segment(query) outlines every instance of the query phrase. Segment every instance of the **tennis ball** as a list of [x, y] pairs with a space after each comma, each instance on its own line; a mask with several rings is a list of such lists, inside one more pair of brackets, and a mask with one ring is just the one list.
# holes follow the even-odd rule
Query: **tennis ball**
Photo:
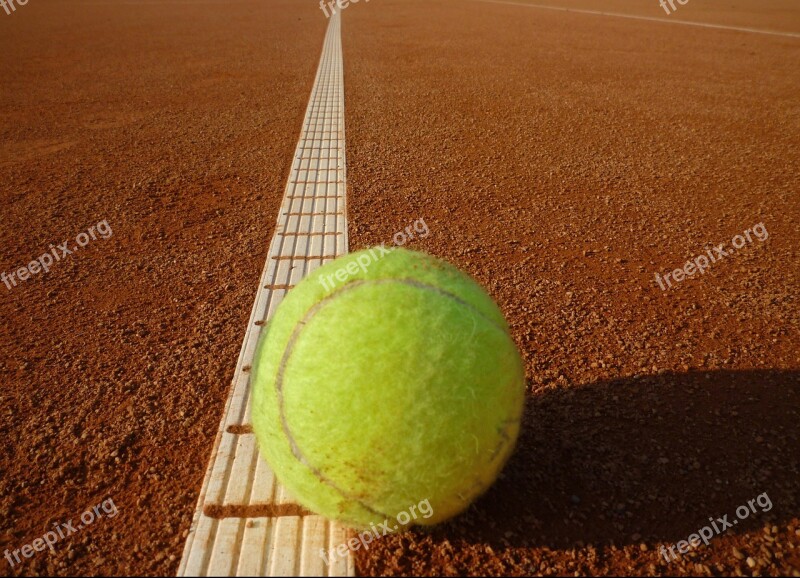
[[519, 430], [525, 391], [524, 368], [500, 309], [476, 282], [447, 263], [423, 253], [379, 248], [348, 254], [316, 270], [286, 295], [260, 339], [252, 369], [252, 422], [261, 452], [281, 482], [305, 508], [358, 529], [394, 518], [427, 499], [429, 507], [421, 516], [415, 511], [410, 523], [432, 525], [458, 514], [493, 483], [513, 449]]

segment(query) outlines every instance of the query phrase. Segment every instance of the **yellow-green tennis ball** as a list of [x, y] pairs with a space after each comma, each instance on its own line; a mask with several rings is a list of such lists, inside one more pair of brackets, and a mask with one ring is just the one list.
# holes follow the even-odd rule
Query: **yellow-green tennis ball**
[[[393, 519], [427, 525], [438, 523], [461, 512], [493, 483], [513, 448], [519, 430], [525, 387], [523, 365], [500, 309], [478, 284], [451, 265], [425, 254], [401, 249], [378, 248], [346, 255], [318, 269], [289, 292], [276, 311], [259, 342], [252, 371], [252, 423], [262, 453], [280, 481], [302, 505], [312, 511], [359, 529]], [[409, 516], [410, 508], [427, 500], [430, 507]]]

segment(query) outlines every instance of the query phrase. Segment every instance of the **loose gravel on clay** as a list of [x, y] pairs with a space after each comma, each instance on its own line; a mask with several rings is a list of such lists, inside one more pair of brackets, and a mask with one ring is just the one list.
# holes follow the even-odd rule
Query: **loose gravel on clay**
[[[800, 34], [800, 7], [789, 0], [690, 0], [667, 16], [655, 0], [548, 0], [547, 6], [624, 13], [664, 20], [657, 22], [475, 0], [372, 0], [343, 10], [350, 250], [386, 242], [421, 218], [430, 232], [407, 245], [445, 258], [474, 276], [502, 306], [526, 363], [530, 395], [518, 448], [499, 481], [462, 516], [439, 527], [383, 537], [355, 557], [361, 575], [445, 574], [800, 575], [800, 312], [797, 299], [800, 243], [800, 38], [681, 25], [676, 19]], [[0, 284], [0, 435], [0, 551], [18, 548], [110, 497], [120, 510], [12, 568], [1, 558], [3, 575], [174, 574], [177, 569], [263, 265], [328, 22], [312, 0], [72, 2], [32, 0], [8, 17], [0, 8], [0, 194], [2, 198], [0, 273], [13, 271], [104, 219], [114, 231], [10, 290]], [[693, 552], [668, 563], [659, 552], [766, 493], [772, 508], [761, 508]], [[730, 254], [664, 291], [655, 280], [723, 242]], [[731, 251], [732, 238], [761, 224], [768, 234]]]
[[285, 0], [221, 3], [199, 2], [52, 2], [33, 0], [9, 18], [0, 10], [2, 133], [0, 163], [2, 272], [15, 270], [55, 246], [105, 219], [114, 233], [108, 240], [98, 239], [12, 291], [0, 285], [0, 368], [4, 381], [0, 397], [0, 552], [20, 547], [110, 497], [120, 512], [114, 519], [101, 519], [57, 544], [53, 554], [39, 553], [12, 569], [0, 558], [0, 574], [175, 574], [188, 531], [267, 252], [313, 80], [326, 23], [316, 7]]

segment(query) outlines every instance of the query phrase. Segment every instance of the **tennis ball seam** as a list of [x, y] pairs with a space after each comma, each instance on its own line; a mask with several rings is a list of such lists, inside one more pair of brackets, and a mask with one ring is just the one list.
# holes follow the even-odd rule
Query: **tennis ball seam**
[[460, 297], [438, 287], [410, 279], [397, 278], [393, 279], [352, 280], [341, 286], [308, 309], [296, 325], [287, 343], [281, 359], [275, 381], [275, 388], [277, 396], [281, 427], [295, 458], [308, 469], [322, 482], [330, 486], [345, 499], [357, 503], [374, 515], [388, 519], [389, 516], [374, 509], [360, 500], [349, 495], [316, 467], [310, 463], [299, 447], [290, 430], [286, 417], [283, 394], [283, 380], [285, 371], [294, 346], [303, 328], [319, 310], [329, 302], [342, 293], [366, 285], [375, 285], [395, 283], [403, 284], [427, 291], [433, 291], [452, 300], [476, 313], [494, 327], [510, 338], [506, 328]]

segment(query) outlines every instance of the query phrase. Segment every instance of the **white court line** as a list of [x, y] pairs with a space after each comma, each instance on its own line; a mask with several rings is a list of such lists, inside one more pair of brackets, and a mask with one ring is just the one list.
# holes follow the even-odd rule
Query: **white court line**
[[516, 6], [561, 11], [615, 17], [648, 21], [671, 24], [681, 24], [691, 26], [744, 32], [795, 38], [800, 38], [800, 33], [783, 32], [752, 28], [696, 22], [676, 19], [668, 19], [634, 15], [621, 13], [572, 8], [517, 2], [513, 2], [505, 0], [472, 0], [480, 2], [509, 5]]
[[346, 542], [347, 536], [344, 526], [304, 511], [279, 483], [271, 469], [260, 456], [250, 422], [250, 369], [261, 330], [289, 289], [323, 263], [348, 252], [346, 209], [346, 177], [343, 74], [340, 17], [338, 12], [330, 19], [319, 64], [273, 237], [228, 397], [178, 571], [178, 576], [353, 576], [355, 571], [352, 556], [335, 557], [328, 567], [319, 553], [323, 548], [329, 552]]

